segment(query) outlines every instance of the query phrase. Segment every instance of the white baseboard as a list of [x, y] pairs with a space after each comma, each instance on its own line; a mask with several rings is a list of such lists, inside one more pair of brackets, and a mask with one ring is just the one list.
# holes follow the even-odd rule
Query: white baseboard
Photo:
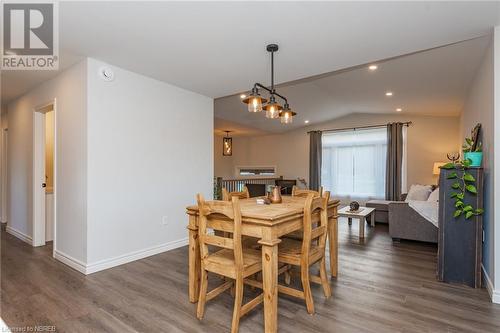
[[31, 245], [32, 245], [32, 237], [21, 232], [15, 229], [8, 225], [6, 227], [6, 232], [27, 243]]
[[189, 241], [188, 237], [182, 239], [173, 241], [163, 244], [145, 249], [136, 251], [123, 255], [108, 259], [103, 260], [93, 263], [87, 265], [85, 274], [90, 274], [110, 268], [114, 267], [147, 257], [171, 250], [187, 245]]
[[86, 267], [85, 263], [82, 262], [60, 251], [56, 249], [54, 252], [54, 258], [58, 260], [81, 273], [86, 274]]
[[492, 282], [483, 265], [481, 264], [482, 273], [486, 284], [486, 288], [490, 296], [492, 303], [500, 304], [500, 291], [495, 289]]

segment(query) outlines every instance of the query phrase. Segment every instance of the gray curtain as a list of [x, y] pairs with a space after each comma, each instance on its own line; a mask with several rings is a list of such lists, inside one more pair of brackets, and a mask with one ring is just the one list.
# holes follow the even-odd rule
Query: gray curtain
[[310, 143], [309, 166], [309, 188], [313, 190], [319, 190], [321, 183], [321, 176], [322, 154], [322, 131], [314, 131], [309, 133], [310, 135]]
[[386, 200], [400, 200], [402, 181], [402, 168], [403, 146], [403, 123], [391, 123], [387, 125], [387, 151], [386, 174]]

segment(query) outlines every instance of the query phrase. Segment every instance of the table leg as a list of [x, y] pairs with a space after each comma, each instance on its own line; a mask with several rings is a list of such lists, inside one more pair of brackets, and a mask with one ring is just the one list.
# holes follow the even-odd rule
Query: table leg
[[329, 243], [330, 265], [330, 272], [332, 277], [337, 277], [338, 269], [338, 217], [333, 217], [335, 218], [330, 219], [328, 225], [328, 239]]
[[279, 239], [269, 241], [264, 239], [258, 242], [262, 245], [262, 265], [263, 283], [264, 305], [264, 324], [266, 333], [273, 333], [278, 331], [278, 251], [278, 245], [280, 241]]
[[348, 225], [352, 225], [352, 218], [349, 217], [348, 220]]
[[359, 220], [359, 237], [360, 239], [364, 238], [364, 232], [365, 224], [366, 222], [365, 217], [360, 217]]
[[375, 211], [373, 211], [371, 215], [371, 226], [374, 227], [375, 227]]
[[198, 301], [199, 294], [200, 278], [200, 266], [201, 262], [200, 253], [198, 233], [198, 228], [196, 222], [197, 217], [190, 215], [189, 218], [189, 227], [188, 225], [189, 233], [189, 300], [192, 304]]

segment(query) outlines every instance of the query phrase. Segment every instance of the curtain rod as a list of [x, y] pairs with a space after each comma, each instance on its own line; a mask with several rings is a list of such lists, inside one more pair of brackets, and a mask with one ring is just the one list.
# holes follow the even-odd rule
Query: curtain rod
[[[374, 125], [357, 127], [346, 128], [328, 129], [323, 130], [309, 131], [307, 132], [308, 134], [314, 132], [330, 132], [339, 131], [354, 130], [354, 131], [359, 129], [378, 128], [385, 127], [389, 124], [382, 124], [378, 125]], [[407, 122], [403, 122], [402, 124], [405, 126], [409, 127], [412, 123], [411, 121]]]

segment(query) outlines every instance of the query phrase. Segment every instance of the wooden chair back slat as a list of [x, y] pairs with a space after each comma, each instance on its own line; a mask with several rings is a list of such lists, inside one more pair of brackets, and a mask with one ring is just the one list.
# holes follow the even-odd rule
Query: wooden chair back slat
[[313, 240], [317, 239], [317, 238], [322, 236], [327, 230], [325, 225], [318, 227], [313, 229], [311, 233], [311, 240]]
[[314, 194], [315, 197], [322, 197], [323, 193], [323, 187], [321, 186], [319, 191], [312, 190], [306, 189], [300, 189], [296, 186], [294, 185], [292, 188], [292, 196], [303, 197], [307, 197], [309, 193], [310, 194]]
[[231, 201], [232, 196], [233, 197], [236, 197], [240, 199], [245, 199], [250, 198], [250, 195], [247, 187], [245, 186], [244, 186], [242, 191], [238, 192], [228, 192], [224, 187], [222, 190], [222, 200], [225, 201]]
[[211, 235], [205, 235], [204, 238], [204, 243], [208, 245], [212, 245], [217, 247], [229, 249], [234, 249], [234, 243], [233, 239], [219, 236]]
[[[243, 258], [241, 238], [241, 211], [239, 202], [239, 198], [235, 196], [231, 198], [231, 201], [205, 201], [202, 195], [198, 193], [197, 199], [199, 210], [199, 231], [200, 253], [202, 260], [206, 258], [210, 255], [208, 245], [216, 246], [220, 248], [233, 249], [235, 264], [237, 269], [242, 269], [243, 265]], [[210, 224], [211, 228], [217, 230], [217, 220], [222, 217], [233, 221], [233, 227], [230, 233], [225, 232], [224, 236], [232, 234], [232, 238], [228, 237], [209, 235], [207, 225]], [[212, 219], [215, 223], [209, 223]]]

